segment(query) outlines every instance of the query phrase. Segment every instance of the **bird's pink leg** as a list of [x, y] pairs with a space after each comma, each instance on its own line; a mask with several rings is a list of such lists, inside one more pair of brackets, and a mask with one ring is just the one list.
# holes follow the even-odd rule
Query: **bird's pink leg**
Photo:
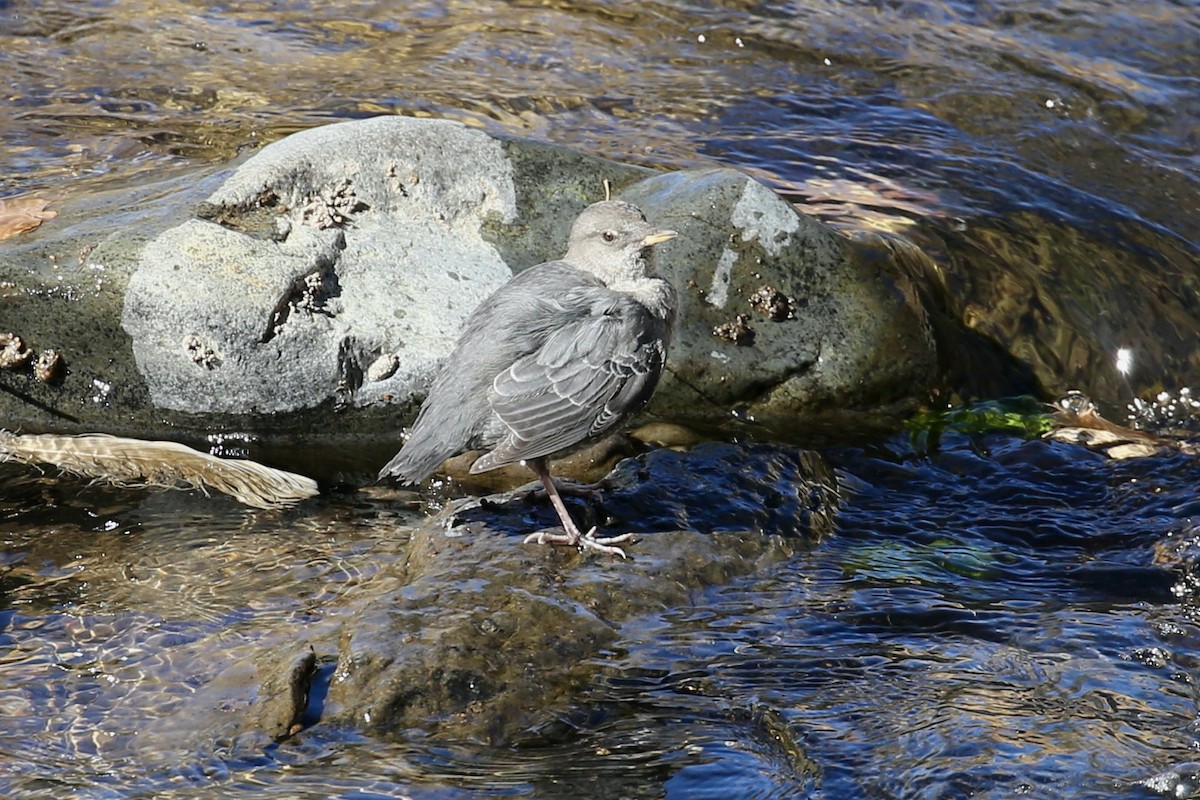
[[536, 473], [560, 519], [565, 532], [561, 534], [553, 534], [542, 531], [525, 537], [524, 543], [555, 544], [563, 544], [626, 558], [623, 549], [612, 545], [625, 542], [632, 538], [633, 534], [624, 534], [616, 537], [600, 538], [595, 537], [596, 528], [592, 527], [587, 533], [581, 533], [572, 519], [549, 472], [545, 459], [535, 459], [528, 462], [529, 467]]
[[[596, 502], [600, 500], [602, 494], [601, 489], [606, 485], [607, 477], [593, 483], [584, 484], [551, 477], [555, 486], [560, 495], [581, 498], [589, 502]], [[523, 487], [516, 492], [524, 499], [540, 499], [547, 493], [540, 483], [530, 483], [527, 488]]]

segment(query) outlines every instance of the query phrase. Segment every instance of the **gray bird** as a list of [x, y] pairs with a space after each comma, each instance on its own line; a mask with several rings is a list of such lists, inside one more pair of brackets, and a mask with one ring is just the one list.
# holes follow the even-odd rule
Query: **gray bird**
[[572, 520], [548, 471], [548, 459], [571, 452], [612, 432], [648, 402], [662, 373], [676, 312], [676, 295], [668, 281], [647, 273], [648, 247], [675, 237], [677, 232], [652, 227], [638, 207], [622, 201], [601, 201], [586, 208], [574, 223], [563, 259], [541, 263], [519, 273], [488, 297], [469, 317], [455, 347], [436, 378], [405, 444], [378, 475], [415, 483], [425, 479], [446, 459], [466, 451], [487, 450], [470, 468], [475, 474], [519, 462], [528, 465], [539, 478], [560, 518], [565, 534], [535, 533], [524, 542], [565, 544], [625, 557], [618, 545], [632, 535], [597, 539], [594, 528], [582, 534]]

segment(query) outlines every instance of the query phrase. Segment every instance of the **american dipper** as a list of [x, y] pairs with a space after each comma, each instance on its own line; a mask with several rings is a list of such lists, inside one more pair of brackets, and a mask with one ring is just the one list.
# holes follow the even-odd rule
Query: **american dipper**
[[469, 469], [474, 474], [519, 462], [528, 465], [542, 482], [566, 533], [538, 532], [523, 541], [562, 544], [625, 556], [615, 544], [628, 540], [632, 534], [597, 539], [594, 528], [582, 534], [571, 518], [550, 475], [547, 461], [598, 439], [617, 428], [651, 398], [662, 372], [676, 311], [676, 294], [668, 282], [647, 272], [648, 247], [675, 237], [677, 232], [651, 227], [638, 207], [622, 201], [602, 201], [585, 208], [572, 227], [567, 251], [562, 259], [542, 263], [522, 271], [488, 297], [469, 317], [454, 349], [435, 380], [404, 446], [378, 474], [412, 483], [426, 479], [445, 459], [471, 450], [487, 450]]

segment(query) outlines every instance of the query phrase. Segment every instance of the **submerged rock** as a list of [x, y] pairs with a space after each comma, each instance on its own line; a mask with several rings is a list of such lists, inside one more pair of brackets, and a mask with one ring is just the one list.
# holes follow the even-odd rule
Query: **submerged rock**
[[[812, 452], [714, 445], [686, 455], [663, 451], [622, 463], [595, 514], [607, 533], [634, 531], [639, 539], [628, 547], [629, 561], [583, 555], [571, 549], [521, 544], [521, 536], [554, 517], [545, 504], [506, 498], [465, 509], [450, 509], [413, 532], [410, 557], [402, 573], [376, 577], [369, 586], [370, 599], [356, 598], [358, 612], [344, 624], [321, 723], [361, 728], [374, 733], [421, 733], [449, 740], [477, 740], [499, 745], [536, 742], [552, 735], [561, 717], [579, 708], [580, 699], [603, 669], [605, 656], [623, 635], [623, 625], [647, 614], [686, 602], [692, 591], [750, 573], [830, 534], [838, 503], [837, 478], [826, 462]], [[722, 491], [726, 501], [712, 504], [712, 490]]]
[[[628, 560], [583, 555], [569, 548], [521, 544], [524, 535], [557, 518], [545, 501], [509, 494], [455, 504], [433, 518], [400, 513], [402, 491], [380, 488], [311, 509], [253, 517], [175, 493], [117, 495], [107, 504], [103, 488], [5, 482], [3, 498], [37, 512], [44, 527], [84, 536], [86, 556], [62, 555], [61, 538], [20, 530], [5, 585], [15, 599], [58, 604], [43, 621], [18, 613], [10, 626], [28, 658], [7, 672], [14, 685], [0, 692], [14, 718], [113, 770], [104, 776], [124, 788], [149, 773], [207, 782], [210, 771], [311, 759], [330, 743], [387, 741], [537, 745], [595, 730], [593, 712], [612, 707], [611, 679], [637, 669], [624, 650], [663, 640], [662, 628], [679, 610], [706, 612], [706, 587], [723, 587], [810, 549], [831, 535], [841, 502], [837, 476], [821, 455], [792, 448], [708, 444], [686, 454], [663, 450], [623, 462], [597, 500], [585, 504], [606, 532], [634, 531]], [[783, 720], [756, 711], [745, 721], [794, 756]], [[97, 507], [119, 532], [97, 531]], [[576, 515], [585, 501], [568, 498]]]
[[192, 698], [175, 711], [152, 722], [140, 735], [144, 755], [162, 761], [169, 753], [185, 760], [198, 753], [203, 754], [215, 746], [230, 751], [237, 749], [250, 754], [297, 733], [307, 706], [308, 694], [316, 663], [315, 655], [310, 647], [293, 643], [267, 648], [255, 656], [235, 661], [198, 688]]

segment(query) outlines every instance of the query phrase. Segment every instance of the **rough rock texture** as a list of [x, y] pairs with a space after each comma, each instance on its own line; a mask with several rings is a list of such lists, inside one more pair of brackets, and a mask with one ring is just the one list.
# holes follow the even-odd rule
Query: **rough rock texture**
[[[490, 215], [511, 223], [516, 213], [512, 168], [498, 140], [451, 122], [382, 117], [348, 125], [334, 125], [298, 133], [269, 147], [237, 171], [210, 199], [207, 213], [223, 223], [195, 220], [159, 235], [145, 250], [127, 291], [123, 322], [155, 405], [172, 410], [232, 414], [310, 409], [342, 395], [358, 406], [397, 394], [408, 399], [448, 352], [467, 313], [513, 274], [494, 248], [480, 237], [480, 226]], [[391, 375], [362, 385], [368, 367], [386, 353], [397, 356]], [[247, 230], [246, 215], [265, 210], [266, 231]]]
[[[921, 399], [938, 377], [930, 321], [886, 249], [860, 246], [796, 212], [768, 188], [731, 169], [654, 174], [545, 144], [496, 138], [451, 121], [382, 117], [307, 130], [268, 146], [231, 172], [207, 183], [207, 201], [188, 185], [158, 202], [183, 204], [183, 215], [146, 210], [113, 229], [70, 270], [75, 285], [56, 294], [46, 289], [53, 276], [30, 271], [10, 284], [13, 331], [36, 348], [57, 347], [66, 355], [67, 375], [53, 387], [16, 372], [1, 374], [0, 411], [7, 427], [110, 431], [173, 439], [233, 431], [295, 449], [271, 462], [305, 471], [345, 468], [372, 470], [392, 451], [465, 316], [513, 271], [562, 254], [570, 225], [581, 208], [603, 196], [604, 179], [619, 197], [641, 204], [652, 221], [679, 229], [681, 237], [657, 249], [660, 269], [672, 277], [683, 296], [682, 318], [666, 379], [649, 414], [719, 428], [737, 418], [782, 429], [831, 412], [892, 410]], [[295, 462], [295, 450], [313, 461]]]
[[[680, 230], [680, 238], [661, 247], [660, 265], [681, 292], [680, 323], [666, 376], [652, 410], [668, 418], [719, 422], [737, 408], [745, 418], [776, 427], [825, 411], [875, 407], [910, 398], [937, 381], [937, 357], [930, 324], [920, 304], [902, 289], [900, 271], [889, 267], [890, 252], [848, 240], [816, 220], [799, 214], [769, 188], [734, 170], [716, 169], [668, 173], [650, 177], [626, 189], [622, 197], [641, 206], [652, 219]], [[722, 336], [720, 327], [740, 321], [743, 336]]]
[[121, 327], [125, 288], [141, 250], [156, 235], [187, 220], [198, 203], [219, 185], [219, 178], [189, 173], [131, 189], [64, 201], [52, 225], [0, 246], [0, 304], [4, 309], [2, 327], [19, 335], [35, 350], [58, 349], [63, 355], [67, 371], [61, 382], [39, 382], [30, 372], [0, 371], [0, 425], [11, 430], [66, 432], [90, 431], [132, 434], [165, 433], [162, 416], [154, 410], [131, 354], [129, 337]]

